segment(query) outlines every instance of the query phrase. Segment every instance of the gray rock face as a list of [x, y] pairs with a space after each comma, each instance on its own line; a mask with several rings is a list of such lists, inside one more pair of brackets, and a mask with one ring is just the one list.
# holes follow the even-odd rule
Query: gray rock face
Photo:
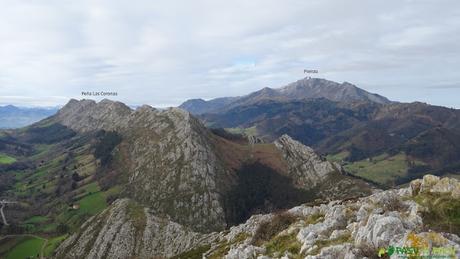
[[226, 190], [225, 180], [229, 172], [225, 168], [222, 163], [216, 156], [210, 138], [210, 133], [194, 118], [190, 116], [188, 112], [178, 109], [172, 109], [162, 112], [141, 110], [134, 113], [129, 123], [130, 127], [127, 133], [127, 144], [120, 147], [121, 150], [125, 149], [128, 162], [132, 161], [127, 168], [129, 175], [129, 185], [134, 198], [147, 204], [159, 212], [168, 214], [176, 221], [201, 231], [222, 230], [226, 225], [225, 217], [220, 194]]
[[[131, 257], [148, 258], [156, 255], [167, 257], [198, 249], [203, 252], [203, 258], [251, 259], [288, 258], [307, 258], [312, 259], [335, 258], [375, 258], [379, 248], [385, 248], [389, 246], [410, 246], [414, 240], [418, 240], [418, 245], [423, 244], [454, 248], [457, 254], [452, 256], [460, 256], [460, 237], [454, 234], [430, 231], [426, 232], [420, 213], [426, 209], [414, 201], [409, 187], [403, 189], [383, 191], [360, 199], [343, 201], [334, 201], [317, 206], [302, 205], [293, 208], [284, 213], [295, 220], [267, 239], [257, 242], [257, 232], [268, 222], [275, 221], [276, 214], [255, 215], [243, 224], [233, 227], [226, 231], [203, 234], [196, 233], [166, 219], [155, 217], [150, 211], [126, 199], [116, 201], [109, 209], [85, 223], [81, 232], [70, 237], [59, 247], [57, 257], [72, 258], [127, 258]], [[460, 188], [457, 180], [451, 179], [443, 181], [454, 183], [456, 187], [442, 195], [454, 193]], [[400, 258], [395, 253], [391, 258]], [[424, 189], [430, 192], [434, 189]]]
[[55, 117], [56, 121], [78, 132], [86, 132], [100, 129], [111, 130], [116, 130], [121, 126], [122, 122], [126, 121], [132, 111], [129, 107], [120, 102], [115, 102], [105, 99], [98, 103], [92, 100], [84, 100], [78, 101], [73, 99], [60, 110], [59, 110]]
[[288, 173], [291, 178], [294, 179], [296, 185], [303, 188], [310, 188], [314, 187], [326, 179], [328, 175], [338, 171], [337, 167], [332, 163], [328, 161], [324, 161], [310, 148], [293, 139], [287, 135], [283, 135], [277, 140], [274, 143], [281, 152], [288, 165]]
[[197, 245], [205, 244], [211, 242], [213, 235], [207, 235], [194, 232], [191, 230], [169, 220], [152, 215], [151, 211], [128, 199], [121, 199], [113, 203], [110, 207], [100, 214], [90, 219], [82, 228], [81, 232], [71, 236], [63, 242], [57, 250], [55, 258], [131, 258], [135, 256], [142, 258], [151, 258], [156, 256], [165, 257], [169, 257], [187, 250]]
[[[155, 210], [158, 215], [169, 215], [174, 221], [202, 232], [218, 231], [224, 229], [227, 223], [223, 201], [223, 195], [231, 188], [233, 173], [219, 157], [213, 141], [213, 136], [198, 120], [182, 109], [174, 108], [161, 111], [146, 105], [133, 110], [121, 103], [104, 100], [98, 103], [87, 100], [80, 101], [72, 100], [55, 115], [56, 121], [78, 132], [88, 132], [100, 130], [116, 131], [122, 135], [123, 141], [113, 153], [116, 158], [116, 168], [122, 176], [129, 197]], [[331, 182], [329, 178], [340, 171], [337, 166], [328, 161], [324, 161], [310, 148], [284, 135], [277, 140], [275, 144], [288, 166], [287, 175], [297, 187], [309, 190], [324, 182]], [[354, 180], [338, 178], [334, 182], [320, 190], [323, 196], [334, 197], [344, 189], [353, 190]], [[341, 181], [340, 186], [334, 183]]]
[[410, 186], [411, 186], [410, 191], [414, 195], [421, 193], [428, 193], [449, 194], [455, 199], [460, 199], [460, 183], [456, 179], [448, 178], [441, 178], [437, 176], [429, 175], [425, 175], [422, 180], [416, 180], [412, 182]]
[[[290, 236], [297, 233], [289, 245], [296, 242], [300, 245], [299, 253], [292, 253], [286, 247], [278, 246], [279, 251], [270, 251], [266, 249], [271, 246], [270, 241], [260, 246], [249, 246], [244, 242], [234, 245], [225, 258], [236, 258], [235, 255], [242, 255], [238, 258], [296, 258], [300, 255], [305, 258], [313, 259], [334, 258], [375, 258], [379, 248], [392, 246], [407, 246], [415, 236], [420, 241], [454, 248], [457, 252], [456, 256], [460, 256], [460, 238], [454, 234], [431, 232], [424, 232], [423, 221], [419, 213], [425, 209], [411, 200], [410, 187], [398, 190], [392, 190], [376, 193], [370, 196], [353, 201], [335, 201], [315, 207], [299, 206], [291, 209], [287, 212], [297, 217], [297, 222], [293, 223], [285, 230], [275, 235], [274, 239]], [[460, 188], [456, 179], [444, 178], [425, 190], [432, 193], [437, 190], [436, 184], [440, 182], [448, 182], [450, 186], [456, 186], [443, 194], [456, 193]], [[259, 217], [253, 217], [245, 225], [250, 223], [253, 229], [268, 219]], [[308, 222], [313, 216], [320, 219], [313, 222]], [[398, 258], [397, 254], [390, 258]], [[432, 180], [432, 175], [426, 177]], [[239, 225], [240, 230], [245, 228]]]
[[229, 173], [217, 157], [212, 144], [210, 132], [196, 119], [187, 112], [177, 108], [160, 111], [148, 106], [143, 106], [134, 111], [121, 103], [104, 100], [99, 103], [87, 100], [79, 101], [71, 100], [57, 115], [55, 119], [60, 123], [78, 132], [87, 132], [99, 130], [115, 130], [122, 135], [123, 141], [113, 155], [118, 158], [117, 169], [127, 179], [126, 186], [130, 197], [149, 206], [159, 214], [169, 215], [175, 221], [201, 231], [223, 230], [226, 226], [226, 222], [223, 207], [221, 203], [221, 195], [228, 187], [226, 180]]

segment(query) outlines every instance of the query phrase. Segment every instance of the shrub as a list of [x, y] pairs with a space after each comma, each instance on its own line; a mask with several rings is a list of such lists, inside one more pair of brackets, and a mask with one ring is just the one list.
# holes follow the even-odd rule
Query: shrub
[[259, 245], [262, 243], [270, 240], [276, 235], [280, 232], [288, 228], [291, 224], [295, 222], [297, 218], [292, 214], [288, 212], [282, 212], [274, 215], [271, 220], [263, 222], [260, 224], [255, 233], [252, 240], [252, 244]]
[[401, 211], [405, 210], [406, 206], [399, 198], [396, 194], [389, 194], [389, 195], [383, 198], [382, 200], [378, 201], [378, 205], [380, 205], [384, 210], [385, 211]]
[[364, 243], [366, 244], [362, 244], [357, 247], [357, 253], [354, 254], [359, 258], [379, 259], [383, 259], [388, 258], [390, 257], [386, 254], [382, 255], [382, 257], [378, 257], [378, 248], [371, 244], [370, 244]]
[[56, 230], [57, 232], [57, 233], [61, 234], [65, 234], [69, 232], [70, 229], [68, 225], [61, 223], [57, 226]]

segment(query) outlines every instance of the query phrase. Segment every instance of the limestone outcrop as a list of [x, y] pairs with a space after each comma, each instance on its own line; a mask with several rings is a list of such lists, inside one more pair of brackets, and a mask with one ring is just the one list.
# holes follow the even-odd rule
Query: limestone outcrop
[[[226, 231], [202, 234], [187, 230], [176, 223], [150, 215], [147, 209], [141, 209], [139, 215], [145, 220], [135, 220], [128, 216], [130, 200], [118, 200], [111, 208], [84, 224], [82, 233], [74, 235], [65, 241], [59, 249], [60, 253], [66, 252], [74, 258], [87, 254], [88, 258], [96, 258], [94, 252], [107, 253], [113, 258], [125, 258], [129, 256], [160, 255], [168, 257], [174, 255], [178, 258], [196, 258], [189, 257], [192, 253], [199, 258], [223, 258], [229, 259], [244, 258], [307, 258], [311, 259], [334, 258], [375, 258], [379, 251], [392, 258], [399, 258], [397, 253], [388, 249], [390, 247], [416, 247], [419, 256], [428, 251], [434, 252], [436, 248], [442, 248], [454, 258], [460, 256], [460, 238], [457, 233], [451, 233], [438, 229], [431, 229], [425, 213], [431, 208], [427, 205], [419, 202], [422, 194], [413, 190], [417, 186], [424, 186], [424, 191], [434, 195], [452, 195], [460, 190], [459, 181], [449, 178], [440, 179], [429, 175], [422, 180], [415, 180], [409, 187], [378, 192], [363, 198], [342, 201], [338, 200], [316, 206], [301, 205], [280, 213], [255, 215], [243, 224], [233, 227]], [[117, 238], [122, 235], [126, 238], [122, 240]], [[437, 204], [440, 209], [443, 204]], [[138, 225], [142, 226], [139, 232]]]

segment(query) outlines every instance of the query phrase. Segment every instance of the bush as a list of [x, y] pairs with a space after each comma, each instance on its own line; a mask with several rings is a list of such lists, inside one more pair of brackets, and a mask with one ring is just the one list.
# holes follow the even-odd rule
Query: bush
[[72, 175], [72, 177], [73, 181], [77, 182], [81, 180], [82, 180], [82, 179], [78, 173], [76, 172], [75, 171]]
[[284, 212], [275, 214], [271, 220], [263, 222], [260, 224], [255, 233], [252, 240], [252, 244], [259, 245], [272, 239], [276, 235], [282, 231], [288, 228], [291, 224], [295, 222], [297, 218], [292, 213]]
[[362, 244], [357, 247], [357, 251], [356, 256], [359, 258], [379, 259], [381, 259], [389, 258], [390, 257], [386, 254], [382, 255], [382, 257], [378, 257], [378, 250], [380, 249], [371, 244], [369, 244], [365, 243], [367, 244]]
[[65, 234], [69, 232], [70, 230], [69, 226], [65, 224], [61, 223], [57, 226], [56, 231], [60, 234]]
[[385, 211], [403, 211], [405, 210], [407, 206], [402, 202], [396, 194], [390, 194], [382, 199], [382, 200], [378, 202], [378, 206], [379, 204], [384, 210]]

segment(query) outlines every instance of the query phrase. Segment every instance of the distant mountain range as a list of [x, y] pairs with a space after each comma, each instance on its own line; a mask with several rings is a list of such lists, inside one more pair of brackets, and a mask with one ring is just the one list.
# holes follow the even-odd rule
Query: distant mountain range
[[0, 128], [18, 128], [26, 126], [41, 120], [52, 115], [56, 113], [58, 109], [57, 107], [51, 108], [31, 108], [19, 107], [11, 105], [5, 106], [0, 106]]
[[286, 133], [306, 145], [312, 146], [316, 150], [330, 159], [341, 163], [348, 172], [381, 184], [392, 185], [403, 183], [427, 173], [439, 174], [460, 173], [460, 110], [453, 109], [421, 103], [399, 103], [390, 101], [385, 97], [367, 92], [349, 83], [337, 83], [322, 79], [312, 79], [306, 78], [277, 89], [266, 88], [241, 97], [221, 98], [208, 101], [190, 100], [179, 106], [195, 114], [211, 128], [224, 128], [228, 131], [256, 136], [271, 142]]
[[283, 87], [274, 89], [267, 87], [247, 95], [239, 97], [228, 97], [218, 98], [207, 101], [200, 99], [192, 99], [182, 103], [179, 107], [187, 110], [193, 114], [216, 113], [220, 113], [238, 106], [247, 106], [264, 100], [287, 101], [294, 101], [308, 99], [324, 98], [332, 101], [341, 102], [352, 102], [367, 101], [382, 104], [386, 104], [391, 103], [388, 99], [377, 94], [370, 93], [347, 82], [341, 84], [328, 80], [316, 78], [305, 78]]

